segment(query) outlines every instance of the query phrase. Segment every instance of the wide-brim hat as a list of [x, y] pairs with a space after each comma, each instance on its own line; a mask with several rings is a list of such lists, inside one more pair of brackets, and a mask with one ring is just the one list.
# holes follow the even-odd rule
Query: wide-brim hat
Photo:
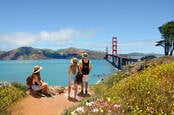
[[77, 58], [72, 58], [70, 61], [71, 64], [77, 64], [78, 60]]
[[35, 67], [34, 65], [33, 73], [36, 73], [41, 72], [39, 71], [43, 68], [40, 66], [36, 65]]
[[82, 58], [88, 58], [88, 54], [87, 53], [83, 53], [82, 56]]

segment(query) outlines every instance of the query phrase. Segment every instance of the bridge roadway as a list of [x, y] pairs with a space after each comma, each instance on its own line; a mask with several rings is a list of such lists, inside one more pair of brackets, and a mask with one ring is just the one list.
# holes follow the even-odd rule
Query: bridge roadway
[[[137, 60], [139, 59], [134, 59], [126, 56], [122, 56], [110, 54], [106, 54], [105, 59], [115, 67], [119, 69], [122, 69], [123, 65], [125, 65], [139, 61]], [[112, 61], [110, 60], [109, 59], [110, 56], [112, 59]]]

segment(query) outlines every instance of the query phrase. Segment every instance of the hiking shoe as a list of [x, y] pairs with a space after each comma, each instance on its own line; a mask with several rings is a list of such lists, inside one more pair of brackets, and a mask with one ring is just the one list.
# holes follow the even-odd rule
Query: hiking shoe
[[51, 94], [47, 94], [48, 97], [55, 97]]
[[42, 97], [46, 97], [45, 96], [43, 93], [39, 92], [38, 91], [38, 95]]
[[75, 98], [73, 98], [74, 103], [75, 102], [77, 102], [79, 101]]
[[83, 90], [81, 90], [80, 94], [83, 94]]
[[85, 94], [88, 94], [88, 92], [89, 91], [85, 90]]

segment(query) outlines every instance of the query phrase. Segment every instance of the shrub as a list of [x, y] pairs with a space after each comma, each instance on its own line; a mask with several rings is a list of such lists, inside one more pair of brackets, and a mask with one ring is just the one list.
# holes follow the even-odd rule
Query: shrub
[[107, 80], [98, 84], [96, 84], [93, 86], [95, 90], [95, 94], [98, 96], [105, 96], [106, 95], [108, 90], [111, 88], [112, 88], [112, 86], [116, 83], [117, 83], [121, 80], [127, 77], [128, 77], [127, 72], [123, 71], [120, 71], [114, 74], [107, 77], [109, 78], [105, 79]]
[[153, 55], [148, 55], [146, 56], [145, 56], [140, 59], [141, 61], [148, 60], [155, 58], [157, 57]]
[[159, 65], [153, 68], [146, 69], [143, 71], [139, 73], [134, 74], [126, 78], [125, 78], [119, 82], [114, 84], [114, 85], [110, 90], [107, 95], [110, 97], [113, 102], [120, 103], [124, 106], [124, 109], [128, 112], [135, 114], [173, 114], [174, 112], [174, 89], [173, 91], [174, 83], [173, 85], [174, 79], [174, 62], [171, 63]]
[[17, 88], [13, 86], [9, 87], [0, 87], [0, 111], [5, 111], [10, 105], [14, 103], [18, 100], [25, 96], [25, 93], [21, 90], [20, 90]]
[[23, 92], [27, 91], [27, 86], [17, 82], [13, 82], [11, 83], [12, 85], [13, 86], [19, 89], [20, 90], [25, 91]]

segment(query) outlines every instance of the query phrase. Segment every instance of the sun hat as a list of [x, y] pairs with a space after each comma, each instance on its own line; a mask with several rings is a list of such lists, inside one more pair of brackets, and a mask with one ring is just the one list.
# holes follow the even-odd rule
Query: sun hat
[[41, 71], [40, 70], [43, 68], [37, 65], [35, 67], [34, 65], [33, 73], [37, 73]]
[[83, 53], [82, 56], [82, 58], [88, 58], [88, 54], [87, 53]]
[[78, 59], [76, 58], [72, 58], [70, 61], [71, 64], [75, 64], [76, 63], [77, 65]]

